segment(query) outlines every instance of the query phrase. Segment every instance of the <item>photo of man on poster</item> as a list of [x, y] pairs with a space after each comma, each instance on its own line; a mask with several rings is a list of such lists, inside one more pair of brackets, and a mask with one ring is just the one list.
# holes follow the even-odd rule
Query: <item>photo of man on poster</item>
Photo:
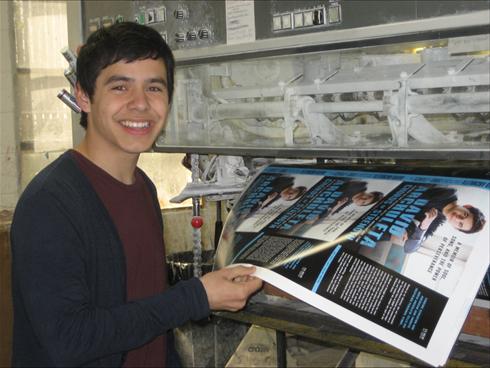
[[455, 229], [468, 234], [475, 233], [481, 231], [485, 225], [486, 221], [485, 216], [480, 209], [472, 205], [468, 204], [461, 205], [458, 201], [457, 190], [453, 188], [447, 187], [434, 186], [426, 191], [421, 198], [426, 199], [428, 202], [415, 217], [413, 222], [403, 237], [392, 236], [392, 240], [395, 244], [403, 245], [405, 253], [412, 253], [418, 250], [425, 239], [433, 235], [436, 230], [443, 224], [447, 222]]
[[327, 221], [329, 217], [339, 213], [351, 206], [364, 207], [370, 206], [378, 202], [384, 197], [384, 193], [380, 191], [368, 191], [368, 183], [365, 181], [346, 179], [346, 182], [337, 189], [340, 195], [332, 205], [326, 208], [319, 214], [312, 216], [297, 224], [287, 231], [287, 235], [298, 236], [302, 236], [310, 229]]

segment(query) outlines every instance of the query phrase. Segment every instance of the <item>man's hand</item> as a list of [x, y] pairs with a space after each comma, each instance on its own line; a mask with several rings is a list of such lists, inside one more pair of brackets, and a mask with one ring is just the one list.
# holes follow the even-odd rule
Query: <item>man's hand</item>
[[425, 217], [424, 219], [419, 226], [421, 230], [427, 230], [430, 225], [438, 215], [438, 210], [434, 208], [432, 208], [425, 212]]
[[244, 307], [249, 297], [262, 286], [262, 280], [250, 275], [255, 271], [255, 267], [236, 266], [236, 267], [225, 268], [206, 274], [200, 279], [206, 291], [210, 308], [212, 310], [217, 310], [238, 311]]

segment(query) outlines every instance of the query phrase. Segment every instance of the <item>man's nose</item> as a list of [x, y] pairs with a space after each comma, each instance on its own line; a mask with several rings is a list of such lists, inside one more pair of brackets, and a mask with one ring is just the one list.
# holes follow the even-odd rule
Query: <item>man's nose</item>
[[129, 104], [129, 108], [140, 110], [144, 110], [148, 109], [149, 105], [148, 97], [146, 94], [144, 89], [140, 88], [134, 88], [132, 92], [131, 97]]

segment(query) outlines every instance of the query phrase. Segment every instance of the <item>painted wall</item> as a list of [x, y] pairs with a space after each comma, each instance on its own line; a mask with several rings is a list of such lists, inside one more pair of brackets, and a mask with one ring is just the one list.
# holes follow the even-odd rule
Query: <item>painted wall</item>
[[0, 1], [0, 48], [2, 51], [2, 56], [0, 59], [0, 166], [0, 211], [3, 209], [12, 209], [17, 201], [19, 192], [19, 164], [18, 155], [19, 147], [17, 137], [17, 131], [15, 103], [14, 81], [15, 69], [14, 34], [12, 19], [12, 3], [9, 1]]

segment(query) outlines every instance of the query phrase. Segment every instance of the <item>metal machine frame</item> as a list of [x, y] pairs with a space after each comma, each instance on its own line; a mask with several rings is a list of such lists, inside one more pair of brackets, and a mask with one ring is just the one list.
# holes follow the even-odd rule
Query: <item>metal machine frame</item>
[[[238, 144], [224, 145], [203, 144], [197, 141], [182, 145], [157, 140], [155, 151], [251, 156], [311, 158], [348, 158], [459, 160], [489, 161], [490, 157], [490, 148], [484, 145], [461, 145], [461, 137], [449, 128], [450, 134], [443, 134], [424, 118], [424, 114], [486, 112], [490, 111], [488, 86], [490, 82], [489, 70], [489, 56], [475, 58], [471, 57], [455, 58], [431, 64], [415, 63], [404, 65], [390, 65], [383, 68], [369, 68], [339, 69], [313, 82], [295, 83], [301, 75], [273, 86], [230, 88], [214, 91], [213, 95], [219, 102], [210, 102], [207, 112], [212, 119], [221, 120], [231, 118], [284, 118], [285, 146], [253, 147]], [[477, 12], [343, 30], [330, 30], [309, 34], [306, 40], [301, 34], [237, 45], [219, 45], [206, 48], [180, 50], [174, 51], [178, 67], [182, 68], [206, 65], [212, 65], [239, 60], [268, 60], [286, 55], [298, 55], [335, 50], [346, 50], [363, 46], [394, 44], [405, 42], [421, 42], [458, 36], [485, 35], [489, 22], [489, 11]], [[365, 145], [358, 133], [343, 131], [325, 117], [326, 113], [347, 113], [360, 111], [386, 114], [393, 141], [386, 145]], [[298, 145], [293, 143], [293, 130], [297, 128], [298, 117], [307, 123], [311, 144]], [[339, 101], [338, 94], [345, 93], [372, 95], [382, 91], [383, 97], [367, 97], [365, 101], [349, 102]], [[318, 103], [311, 97], [320, 94], [338, 95], [333, 102]], [[408, 145], [408, 136], [415, 139], [420, 144]], [[434, 94], [422, 91], [442, 89], [444, 93]], [[457, 88], [467, 88], [466, 93], [452, 93]], [[248, 99], [254, 102], [242, 102]]]

